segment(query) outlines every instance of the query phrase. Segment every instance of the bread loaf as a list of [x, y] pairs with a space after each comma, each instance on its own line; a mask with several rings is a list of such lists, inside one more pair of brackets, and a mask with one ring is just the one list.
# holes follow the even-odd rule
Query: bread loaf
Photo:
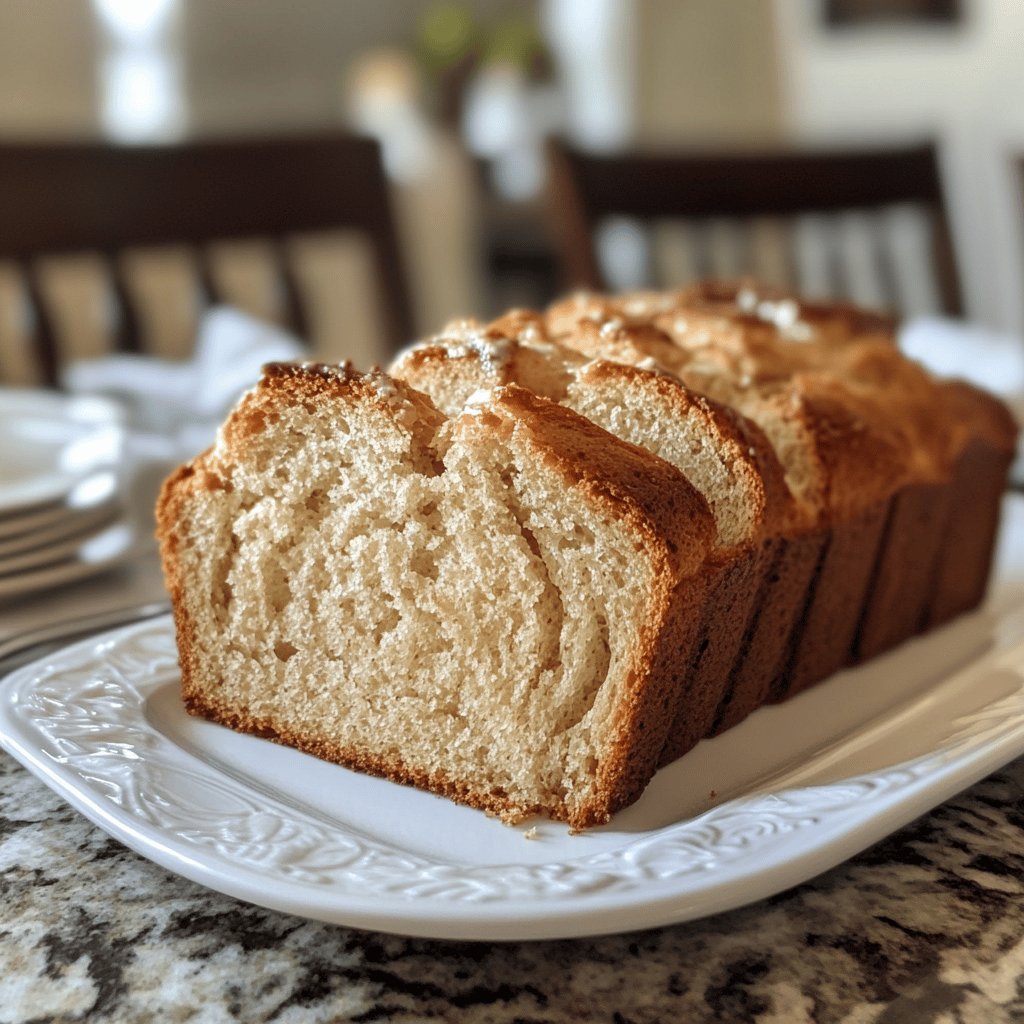
[[811, 305], [776, 291], [717, 284], [668, 293], [572, 297], [541, 313], [516, 311], [487, 326], [463, 320], [404, 352], [386, 372], [308, 364], [270, 367], [222, 428], [216, 446], [168, 479], [158, 505], [158, 536], [175, 614], [185, 704], [191, 712], [352, 767], [429, 789], [513, 820], [539, 812], [581, 828], [602, 822], [639, 795], [656, 769], [770, 701], [785, 700], [836, 671], [976, 606], [984, 595], [1006, 475], [1018, 428], [1002, 404], [963, 383], [938, 381], [897, 352], [889, 320], [843, 306]]
[[216, 446], [168, 480], [158, 506], [159, 531], [181, 655], [183, 697], [189, 711], [342, 764], [433, 790], [513, 820], [538, 811], [580, 827], [599, 823], [639, 795], [656, 768], [687, 666], [704, 595], [703, 569], [714, 537], [708, 504], [675, 468], [645, 451], [614, 439], [579, 415], [513, 385], [496, 390], [450, 420], [423, 395], [379, 372], [363, 375], [348, 367], [272, 366], [223, 427]]

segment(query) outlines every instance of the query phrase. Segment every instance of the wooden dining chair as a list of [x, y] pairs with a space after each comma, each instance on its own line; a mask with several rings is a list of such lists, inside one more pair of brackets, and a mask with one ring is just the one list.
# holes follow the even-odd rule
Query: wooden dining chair
[[86, 252], [99, 259], [107, 290], [106, 303], [112, 350], [137, 350], [145, 347], [140, 298], [127, 271], [127, 253], [176, 246], [187, 252], [199, 307], [228, 299], [214, 255], [217, 244], [250, 241], [263, 246], [275, 279], [268, 301], [275, 319], [302, 338], [308, 338], [315, 319], [310, 293], [295, 262], [296, 239], [331, 232], [353, 232], [369, 242], [386, 356], [413, 336], [410, 302], [378, 145], [369, 139], [336, 133], [315, 136], [192, 142], [176, 145], [121, 146], [98, 143], [0, 145], [0, 257], [24, 306], [21, 320], [31, 341], [25, 356], [38, 359], [38, 377], [51, 384], [58, 380], [62, 353], [59, 319], [51, 307], [41, 268], [44, 260]]
[[687, 277], [752, 275], [817, 296], [853, 299], [899, 312], [961, 313], [961, 293], [947, 219], [936, 148], [929, 144], [890, 149], [765, 152], [761, 153], [585, 154], [558, 143], [551, 143], [549, 180], [553, 230], [563, 269], [565, 286], [616, 287], [600, 246], [602, 225], [622, 221], [646, 232], [646, 246], [619, 245], [630, 252], [634, 277], [627, 286], [684, 284]]

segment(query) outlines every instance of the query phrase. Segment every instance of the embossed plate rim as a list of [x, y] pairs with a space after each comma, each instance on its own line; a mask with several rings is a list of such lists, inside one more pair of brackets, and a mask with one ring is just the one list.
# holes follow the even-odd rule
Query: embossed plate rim
[[[1010, 675], [1013, 689], [974, 711], [939, 747], [875, 771], [808, 786], [790, 784], [802, 776], [799, 766], [764, 789], [727, 801], [694, 818], [645, 832], [620, 834], [598, 852], [526, 863], [521, 831], [507, 829], [509, 860], [500, 866], [475, 863], [468, 849], [461, 860], [424, 856], [316, 815], [314, 798], [306, 805], [219, 769], [213, 753], [182, 748], [150, 722], [146, 701], [173, 677], [173, 646], [169, 617], [129, 626], [83, 641], [10, 675], [0, 686], [0, 743], [89, 819], [145, 857], [207, 887], [267, 908], [346, 925], [437, 938], [495, 940], [577, 937], [678, 923], [739, 906], [782, 891], [836, 865], [1024, 752], [1024, 594], [993, 617], [997, 646], [907, 705], [902, 714], [943, 714], [943, 693], [964, 693], [970, 681], [1000, 672]], [[415, 794], [428, 816], [449, 805], [425, 794]], [[179, 772], [202, 789], [167, 786]], [[336, 781], [352, 773], [315, 762]], [[784, 716], [799, 706], [793, 701], [780, 710]], [[203, 799], [213, 805], [205, 825]]]

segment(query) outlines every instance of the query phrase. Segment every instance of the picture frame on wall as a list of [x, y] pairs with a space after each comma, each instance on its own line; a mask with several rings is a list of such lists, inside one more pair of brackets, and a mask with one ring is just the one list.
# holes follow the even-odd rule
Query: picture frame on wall
[[963, 20], [963, 0], [822, 0], [824, 22], [830, 28], [927, 25], [938, 26], [956, 26]]

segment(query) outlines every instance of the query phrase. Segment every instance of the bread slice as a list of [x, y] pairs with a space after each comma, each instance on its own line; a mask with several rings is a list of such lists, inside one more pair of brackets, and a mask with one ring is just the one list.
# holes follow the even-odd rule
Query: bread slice
[[680, 469], [704, 495], [715, 514], [718, 547], [726, 552], [777, 531], [789, 510], [790, 498], [777, 457], [761, 430], [732, 410], [687, 388], [676, 377], [650, 368], [601, 359], [589, 359], [573, 349], [540, 339], [533, 316], [522, 312], [484, 327], [471, 321], [459, 321], [434, 338], [410, 347], [393, 361], [388, 372], [429, 395], [439, 408], [454, 415], [476, 391], [514, 383], [581, 413], [616, 436], [654, 452]]
[[[922, 559], [927, 567], [922, 600], [912, 602], [916, 617], [905, 626], [913, 633], [940, 624], [978, 605], [984, 596], [992, 563], [1002, 496], [1010, 466], [1016, 454], [1018, 428], [1007, 408], [995, 398], [962, 381], [939, 381], [939, 403], [953, 427], [947, 439], [951, 480], [940, 506], [944, 513], [931, 557]], [[884, 628], [884, 616], [873, 611], [877, 632], [871, 633], [866, 622], [856, 654], [862, 658], [894, 644], [910, 633], [895, 636]]]
[[486, 326], [467, 321], [453, 323], [437, 337], [411, 347], [394, 361], [389, 371], [425, 392], [445, 411], [455, 412], [474, 390], [514, 382], [578, 412], [620, 438], [647, 449], [677, 467], [706, 499], [715, 516], [716, 542], [708, 567], [709, 589], [700, 632], [662, 760], [672, 760], [689, 750], [725, 717], [734, 692], [732, 675], [765, 571], [777, 554], [777, 539], [794, 513], [779, 461], [760, 429], [737, 413], [689, 390], [676, 377], [623, 363], [588, 359], [575, 351], [544, 340], [544, 326], [535, 315], [518, 312]]
[[703, 567], [714, 540], [714, 522], [706, 502], [673, 466], [618, 440], [584, 418], [514, 385], [495, 389], [450, 419], [425, 396], [386, 374], [310, 364], [270, 367], [224, 425], [215, 446], [167, 480], [158, 505], [158, 536], [175, 614], [185, 704], [190, 712], [348, 766], [426, 788], [514, 821], [537, 811], [581, 828], [602, 822], [639, 795], [656, 769], [704, 596]]

